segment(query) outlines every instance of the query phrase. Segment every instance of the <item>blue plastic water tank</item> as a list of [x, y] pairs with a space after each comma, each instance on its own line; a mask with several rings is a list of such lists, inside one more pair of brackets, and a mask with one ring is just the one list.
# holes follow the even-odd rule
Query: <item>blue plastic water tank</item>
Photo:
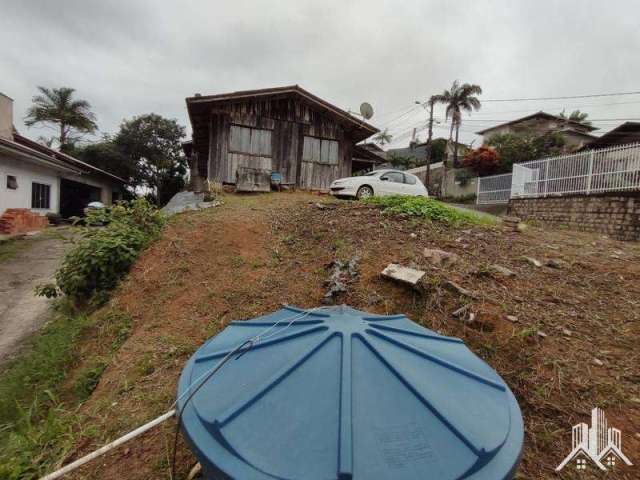
[[[379, 316], [341, 306], [334, 310], [303, 310], [287, 307], [272, 314], [247, 321], [234, 322], [198, 350], [185, 367], [178, 386], [179, 408], [184, 408], [181, 427], [208, 479], [267, 479], [454, 480], [499, 480], [511, 478], [518, 465], [523, 445], [523, 422], [517, 400], [499, 375], [456, 338], [445, 337], [415, 324], [403, 315]], [[237, 345], [272, 327], [250, 351], [230, 361], [184, 406], [186, 390]]]

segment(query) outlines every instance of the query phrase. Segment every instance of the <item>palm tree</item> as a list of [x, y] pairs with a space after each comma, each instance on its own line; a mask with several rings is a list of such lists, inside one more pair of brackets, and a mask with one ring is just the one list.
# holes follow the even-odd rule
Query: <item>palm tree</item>
[[433, 96], [434, 103], [442, 103], [446, 105], [446, 119], [451, 118], [450, 140], [452, 139], [454, 128], [455, 130], [454, 157], [454, 167], [458, 167], [458, 144], [459, 130], [462, 119], [462, 111], [471, 112], [474, 110], [479, 110], [481, 106], [480, 100], [475, 95], [479, 95], [483, 92], [479, 85], [465, 83], [461, 85], [458, 80], [454, 81], [450, 90], [445, 90], [442, 94]]
[[59, 130], [58, 142], [60, 151], [68, 150], [78, 138], [72, 136], [73, 131], [84, 133], [92, 133], [96, 131], [97, 127], [90, 103], [85, 100], [73, 100], [74, 89], [66, 87], [49, 89], [38, 85], [39, 94], [32, 98], [33, 105], [29, 109], [24, 123], [28, 126], [44, 123], [56, 125]]
[[382, 146], [391, 142], [392, 140], [392, 135], [388, 132], [388, 128], [385, 128], [384, 130], [380, 132], [374, 137], [374, 141], [378, 143]]
[[567, 116], [564, 109], [559, 115], [562, 119], [578, 122], [589, 126], [593, 125], [591, 121], [587, 120], [588, 114], [579, 110], [573, 110], [569, 116]]

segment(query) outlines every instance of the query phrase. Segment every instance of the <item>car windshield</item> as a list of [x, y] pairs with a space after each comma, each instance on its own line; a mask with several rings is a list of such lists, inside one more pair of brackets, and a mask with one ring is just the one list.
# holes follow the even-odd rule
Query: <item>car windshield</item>
[[380, 171], [371, 171], [373, 172], [369, 172], [363, 175], [364, 176], [373, 176], [377, 175], [381, 173]]

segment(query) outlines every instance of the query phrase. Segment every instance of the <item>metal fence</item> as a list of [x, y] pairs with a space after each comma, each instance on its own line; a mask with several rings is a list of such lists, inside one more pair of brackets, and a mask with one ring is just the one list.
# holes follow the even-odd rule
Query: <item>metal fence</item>
[[476, 204], [504, 204], [508, 203], [510, 198], [512, 185], [512, 174], [504, 174], [500, 175], [497, 175], [478, 178]]
[[[477, 204], [507, 203], [510, 198], [529, 198], [575, 194], [588, 194], [612, 191], [640, 190], [640, 142], [597, 150], [593, 150], [572, 154], [562, 155], [513, 165], [513, 174], [500, 175], [479, 178]], [[508, 176], [510, 181], [509, 192], [505, 195], [504, 191]]]

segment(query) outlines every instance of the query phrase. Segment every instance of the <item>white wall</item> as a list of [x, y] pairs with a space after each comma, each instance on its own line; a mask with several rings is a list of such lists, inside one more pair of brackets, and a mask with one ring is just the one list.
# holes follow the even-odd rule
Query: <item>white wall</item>
[[[32, 182], [34, 182], [50, 185], [50, 209], [31, 209], [35, 212], [45, 214], [49, 212], [59, 213], [59, 193], [60, 181], [58, 172], [52, 169], [29, 163], [23, 160], [19, 160], [0, 154], [0, 216], [8, 208], [31, 208]], [[7, 175], [12, 175], [17, 177], [18, 189], [12, 190], [7, 188]]]

